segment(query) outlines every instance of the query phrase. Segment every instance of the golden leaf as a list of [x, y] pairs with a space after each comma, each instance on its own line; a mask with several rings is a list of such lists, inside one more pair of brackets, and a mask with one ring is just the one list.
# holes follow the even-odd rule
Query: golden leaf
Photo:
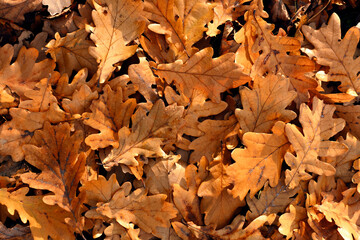
[[100, 83], [104, 83], [110, 76], [115, 69], [114, 64], [123, 61], [133, 55], [138, 46], [136, 45], [127, 45], [144, 31], [145, 24], [145, 20], [142, 14], [143, 3], [139, 0], [134, 1], [120, 0], [102, 0], [100, 4], [93, 0], [95, 9], [92, 13], [92, 17], [95, 25], [95, 27], [88, 26], [91, 32], [90, 38], [94, 41], [96, 47], [89, 47], [89, 53], [96, 58], [99, 64], [97, 71]]
[[340, 91], [345, 92], [353, 96], [357, 96], [360, 91], [360, 77], [357, 75], [360, 70], [360, 57], [354, 59], [355, 50], [359, 41], [360, 34], [359, 29], [355, 27], [350, 29], [342, 40], [341, 39], [340, 19], [336, 13], [333, 13], [329, 20], [328, 25], [322, 26], [319, 30], [315, 30], [309, 26], [303, 26], [302, 30], [306, 38], [314, 45], [315, 49], [311, 50], [306, 48], [305, 51], [308, 55], [315, 56], [318, 63], [325, 66], [329, 66], [329, 71], [327, 75], [327, 81], [340, 81], [341, 83], [339, 87], [338, 87]]
[[168, 84], [174, 81], [177, 87], [186, 97], [191, 98], [194, 90], [200, 90], [205, 96], [210, 98], [213, 102], [220, 102], [220, 93], [232, 88], [235, 88], [249, 81], [250, 77], [242, 73], [240, 66], [234, 62], [234, 53], [229, 53], [214, 59], [212, 58], [213, 52], [213, 48], [205, 48], [192, 56], [185, 62], [178, 60], [176, 62], [168, 64], [159, 64], [154, 72], [160, 77], [165, 79]]
[[288, 91], [289, 87], [289, 81], [279, 75], [269, 75], [265, 78], [255, 75], [253, 89], [244, 88], [240, 90], [240, 93], [243, 109], [236, 109], [235, 114], [239, 121], [242, 132], [259, 132], [266, 133], [270, 131], [276, 121], [282, 121], [286, 123], [294, 119], [296, 115], [293, 111], [285, 109], [293, 100], [296, 96], [295, 91]]
[[51, 238], [60, 240], [65, 238], [68, 239], [75, 239], [74, 230], [68, 225], [64, 221], [65, 218], [71, 218], [71, 213], [68, 212], [57, 206], [49, 206], [42, 201], [43, 196], [26, 196], [29, 190], [28, 188], [21, 188], [15, 192], [9, 193], [6, 189], [2, 188], [0, 191], [0, 203], [6, 205], [10, 214], [14, 215], [15, 209], [18, 212], [23, 223], [29, 222], [31, 231], [35, 239], [47, 239], [49, 235]]

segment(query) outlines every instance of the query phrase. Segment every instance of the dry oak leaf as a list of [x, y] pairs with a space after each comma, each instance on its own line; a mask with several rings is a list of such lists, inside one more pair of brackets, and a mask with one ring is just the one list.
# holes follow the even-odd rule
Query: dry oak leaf
[[66, 119], [65, 113], [61, 110], [57, 103], [52, 103], [48, 111], [42, 112], [32, 112], [28, 110], [20, 108], [13, 108], [9, 109], [9, 113], [12, 117], [12, 120], [0, 125], [0, 153], [3, 155], [11, 155], [13, 160], [17, 162], [24, 159], [24, 153], [22, 147], [24, 144], [28, 143], [33, 135], [35, 130], [43, 127], [45, 121], [49, 121], [53, 123], [57, 123]]
[[341, 82], [340, 86], [338, 87], [340, 91], [345, 92], [353, 96], [357, 96], [360, 91], [360, 75], [358, 74], [360, 70], [360, 57], [354, 59], [354, 55], [359, 41], [360, 33], [359, 29], [355, 27], [351, 28], [346, 34], [344, 38], [341, 41], [341, 36], [340, 19], [336, 13], [333, 13], [329, 20], [328, 25], [321, 27], [318, 31], [308, 26], [303, 26], [302, 30], [306, 38], [314, 45], [315, 49], [305, 49], [304, 52], [311, 56], [315, 56], [317, 63], [329, 67], [329, 70], [326, 81], [337, 81]]
[[70, 125], [65, 123], [53, 126], [48, 122], [46, 122], [43, 129], [36, 131], [31, 143], [23, 146], [26, 161], [37, 168], [41, 170], [40, 174], [30, 172], [22, 174], [21, 178], [23, 182], [29, 184], [31, 188], [48, 190], [54, 193], [54, 195], [48, 195], [44, 196], [43, 201], [47, 204], [52, 205], [57, 204], [68, 212], [74, 210], [75, 199], [78, 186], [80, 180], [85, 171], [86, 153], [79, 153], [79, 148], [83, 138], [81, 131], [77, 131], [70, 136]]
[[170, 86], [166, 87], [164, 92], [167, 103], [170, 104], [177, 103], [178, 106], [182, 106], [186, 107], [183, 118], [184, 118], [184, 126], [182, 126], [181, 130], [184, 134], [192, 136], [199, 136], [203, 135], [203, 131], [198, 128], [199, 123], [199, 118], [218, 114], [225, 110], [227, 106], [228, 106], [226, 102], [222, 101], [218, 103], [215, 103], [211, 101], [206, 99], [205, 95], [198, 91], [194, 90], [192, 98], [188, 98], [182, 94], [177, 94]]
[[207, 178], [203, 181], [199, 187], [197, 194], [200, 197], [202, 197], [200, 205], [201, 211], [203, 213], [205, 213], [204, 221], [205, 225], [209, 225], [213, 226], [218, 229], [219, 228], [225, 227], [232, 218], [236, 210], [240, 207], [244, 206], [245, 202], [240, 200], [237, 196], [234, 198], [230, 192], [230, 181], [229, 177], [226, 172], [227, 162], [231, 162], [229, 154], [226, 154], [226, 150], [224, 149], [221, 151], [225, 152], [218, 155], [209, 165], [209, 174]]
[[221, 0], [217, 0], [215, 1], [216, 5], [214, 9], [214, 16], [212, 20], [208, 25], [208, 29], [206, 33], [207, 35], [211, 37], [215, 37], [217, 35], [221, 32], [218, 28], [221, 25], [227, 22], [228, 21], [232, 21], [237, 19], [240, 15], [239, 11], [241, 11], [241, 9], [240, 5], [248, 2], [251, 0]]
[[144, 167], [144, 171], [146, 175], [145, 184], [149, 193], [152, 194], [166, 194], [170, 197], [172, 190], [172, 184], [178, 184], [182, 187], [186, 188], [185, 173], [185, 168], [182, 163], [178, 163], [181, 157], [180, 155], [170, 155], [169, 157], [164, 159], [150, 160]]
[[136, 224], [138, 227], [146, 232], [156, 234], [157, 232], [157, 227], [170, 227], [170, 219], [176, 217], [177, 211], [171, 203], [165, 201], [167, 195], [160, 194], [148, 196], [146, 194], [145, 189], [139, 188], [130, 193], [132, 187], [130, 182], [125, 182], [117, 192], [112, 196], [111, 200], [105, 203], [98, 203], [95, 209], [92, 209], [86, 212], [85, 216], [89, 218], [98, 218], [105, 217], [116, 220], [120, 225], [127, 229], [131, 228], [131, 224]]
[[247, 147], [244, 149], [236, 148], [231, 155], [235, 162], [228, 167], [226, 171], [235, 187], [231, 191], [234, 197], [238, 197], [239, 196], [242, 201], [244, 199], [250, 189], [250, 198], [252, 198], [264, 185], [268, 180], [271, 187], [275, 187], [279, 181], [281, 171], [281, 167], [286, 150], [289, 148], [289, 142], [285, 135], [285, 123], [278, 121], [272, 129], [273, 134], [261, 133], [255, 133], [251, 132], [245, 133], [242, 140], [244, 145]]
[[343, 118], [346, 122], [345, 131], [350, 131], [353, 135], [359, 139], [360, 139], [360, 106], [358, 105], [354, 105], [346, 106], [336, 105], [336, 109], [335, 114], [338, 117]]
[[95, 207], [98, 202], [102, 203], [109, 202], [112, 198], [115, 193], [121, 189], [115, 174], [112, 174], [108, 180], [106, 180], [104, 176], [100, 175], [99, 175], [97, 180], [92, 180], [84, 183], [79, 189], [80, 192], [85, 194], [86, 196], [84, 202], [85, 203], [89, 204], [90, 206]]
[[166, 157], [167, 155], [160, 146], [165, 144], [164, 139], [166, 139], [170, 145], [175, 142], [177, 137], [177, 126], [181, 125], [181, 117], [185, 108], [174, 105], [165, 107], [164, 103], [159, 99], [152, 107], [148, 113], [143, 109], [139, 108], [132, 116], [132, 126], [131, 130], [125, 126], [118, 131], [118, 147], [112, 149], [111, 151], [102, 162], [104, 167], [108, 169], [115, 165], [122, 164], [130, 166], [138, 166], [138, 161], [134, 158], [140, 155], [147, 157]]
[[329, 105], [325, 105], [322, 101], [315, 97], [312, 102], [312, 112], [310, 109], [305, 103], [301, 104], [299, 120], [303, 128], [303, 132], [302, 134], [294, 124], [286, 124], [286, 135], [293, 147], [297, 155], [295, 156], [289, 152], [286, 153], [285, 158], [286, 163], [290, 166], [291, 170], [286, 170], [286, 177], [285, 182], [291, 189], [297, 186], [301, 180], [308, 180], [312, 177], [306, 171], [320, 175], [331, 176], [335, 174], [336, 169], [330, 164], [320, 160], [319, 157], [335, 157], [345, 153], [348, 148], [342, 143], [334, 141], [328, 141], [328, 139], [343, 129], [345, 125], [345, 121], [342, 119], [335, 119], [332, 117], [335, 110], [335, 106]]
[[7, 192], [7, 189], [3, 188], [0, 191], [0, 203], [6, 206], [10, 214], [14, 215], [15, 209], [19, 214], [20, 218], [23, 223], [29, 222], [32, 235], [35, 240], [48, 239], [49, 235], [53, 240], [70, 239], [75, 239], [74, 230], [70, 226], [65, 223], [64, 219], [72, 217], [70, 213], [57, 206], [52, 206], [45, 204], [42, 200], [43, 196], [26, 196], [29, 190], [28, 188], [21, 188], [18, 190], [11, 193]]
[[227, 135], [234, 131], [238, 125], [235, 116], [231, 116], [228, 120], [206, 120], [200, 123], [198, 127], [203, 133], [203, 135], [192, 141], [190, 145], [189, 144], [189, 149], [194, 150], [190, 156], [190, 163], [198, 162], [203, 155], [209, 160], [213, 160], [213, 155], [218, 151], [221, 146], [222, 141], [226, 142]]
[[315, 69], [315, 65], [313, 61], [304, 56], [300, 56], [300, 41], [296, 38], [284, 36], [277, 36], [273, 35], [274, 26], [273, 24], [269, 24], [259, 16], [255, 16], [252, 20], [252, 24], [254, 25], [257, 32], [257, 37], [252, 48], [253, 52], [261, 53], [254, 63], [252, 70], [251, 76], [258, 74], [262, 76], [267, 73], [274, 73], [275, 75], [279, 73], [290, 80], [290, 87], [296, 91], [298, 95], [294, 101], [298, 104], [308, 101], [308, 90], [314, 90], [317, 86], [317, 82], [312, 78], [305, 76], [305, 73], [311, 72]]
[[276, 217], [276, 214], [271, 214], [267, 216], [263, 215], [255, 219], [249, 224], [244, 228], [245, 222], [245, 217], [241, 215], [236, 216], [230, 225], [228, 225], [221, 229], [217, 230], [210, 226], [198, 226], [190, 222], [188, 225], [191, 232], [199, 239], [209, 240], [213, 239], [230, 240], [239, 240], [252, 239], [263, 240], [267, 239], [262, 234], [260, 228], [266, 224], [271, 225], [274, 221]]
[[[61, 99], [65, 97], [71, 99], [75, 91], [75, 90], [79, 90], [82, 85], [88, 84], [90, 83], [86, 81], [88, 74], [88, 70], [85, 68], [83, 68], [70, 80], [68, 75], [66, 74], [61, 75], [61, 76], [57, 81], [56, 87], [54, 91], [54, 95]], [[91, 87], [91, 85], [88, 86]]]
[[132, 64], [130, 65], [128, 70], [128, 74], [133, 84], [138, 87], [138, 91], [144, 96], [147, 101], [154, 103], [158, 98], [156, 91], [153, 89], [152, 85], [156, 85], [156, 79], [152, 72], [150, 68], [149, 63], [144, 57], [140, 57], [140, 63], [138, 64]]
[[289, 189], [284, 185], [284, 181], [285, 180], [281, 179], [276, 187], [270, 187], [268, 183], [266, 183], [263, 190], [261, 190], [259, 199], [254, 197], [252, 198], [247, 194], [246, 201], [250, 209], [246, 215], [246, 219], [250, 221], [262, 215], [268, 215], [272, 213], [279, 213], [283, 212], [294, 199], [294, 195], [299, 193], [297, 188], [293, 189]]
[[128, 127], [130, 123], [130, 119], [136, 106], [136, 99], [132, 98], [125, 101], [121, 87], [113, 91], [109, 85], [105, 85], [103, 89], [103, 94], [101, 94], [99, 99], [93, 101], [90, 107], [91, 113], [83, 113], [84, 123], [100, 131], [100, 133], [88, 135], [85, 139], [85, 143], [95, 150], [99, 148], [105, 148], [109, 146], [118, 147], [119, 145], [117, 131], [123, 127]]
[[48, 6], [48, 10], [51, 15], [56, 15], [62, 12], [63, 9], [68, 7], [70, 6], [72, 1], [70, 0], [63, 0], [59, 1], [53, 0], [42, 0], [43, 5], [47, 5]]
[[25, 14], [31, 12], [39, 10], [42, 8], [42, 0], [15, 0], [17, 1], [11, 0], [1, 0], [0, 3], [0, 18], [6, 19], [17, 23], [21, 23], [23, 22], [25, 18], [24, 19]]
[[113, 240], [117, 239], [126, 240], [142, 240], [139, 238], [139, 234], [141, 230], [140, 228], [134, 229], [134, 224], [129, 224], [129, 229], [125, 228], [116, 222], [112, 222], [104, 231], [105, 236], [106, 234], [105, 240]]
[[216, 103], [220, 102], [220, 93], [232, 88], [235, 88], [246, 83], [251, 80], [249, 76], [245, 75], [242, 71], [240, 66], [234, 62], [235, 55], [232, 53], [228, 53], [214, 59], [212, 58], [213, 54], [213, 48], [205, 48], [192, 56], [185, 62], [178, 60], [173, 63], [167, 64], [159, 64], [154, 71], [158, 76], [165, 79], [168, 84], [174, 81], [177, 87], [186, 97], [191, 98], [194, 90], [199, 90], [207, 97]]
[[57, 63], [58, 68], [61, 74], [65, 73], [69, 76], [71, 76], [73, 71], [78, 71], [83, 68], [87, 68], [91, 75], [97, 71], [97, 64], [95, 59], [90, 55], [89, 51], [89, 47], [94, 45], [91, 40], [87, 40], [88, 34], [84, 29], [80, 29], [71, 33], [67, 33], [65, 37], [61, 37], [58, 32], [55, 35], [55, 39], [51, 40], [46, 46], [47, 50], [46, 53], [50, 53], [51, 56]]
[[200, 200], [197, 194], [198, 189], [202, 181], [207, 177], [208, 173], [207, 168], [208, 164], [206, 158], [202, 158], [199, 163], [197, 168], [195, 165], [191, 164], [188, 165], [185, 170], [186, 187], [183, 187], [178, 184], [173, 184], [173, 198], [174, 204], [179, 211], [185, 221], [189, 222], [190, 221], [198, 225], [203, 225], [203, 218], [201, 214], [200, 207]]
[[95, 9], [92, 13], [92, 16], [95, 26], [86, 25], [91, 32], [90, 38], [94, 41], [96, 47], [89, 47], [89, 53], [96, 59], [99, 64], [98, 71], [97, 71], [100, 83], [104, 83], [110, 76], [115, 69], [113, 65], [128, 58], [134, 54], [138, 46], [136, 45], [127, 45], [141, 34], [145, 28], [145, 19], [143, 16], [143, 2], [140, 0], [131, 1], [123, 0], [102, 0], [100, 5], [95, 1], [93, 1]]
[[283, 214], [279, 217], [279, 221], [280, 225], [278, 229], [280, 233], [284, 235], [289, 239], [293, 236], [293, 232], [298, 230], [299, 228], [300, 230], [300, 221], [305, 221], [307, 217], [305, 208], [300, 206], [290, 204], [289, 207], [289, 212]]
[[[327, 221], [332, 222], [333, 220], [338, 227], [338, 231], [344, 239], [359, 239], [360, 235], [359, 216], [360, 216], [359, 205], [356, 209], [347, 204], [346, 198], [339, 202], [335, 202], [334, 200], [325, 198], [320, 204], [314, 206], [318, 211], [322, 212], [325, 216]], [[355, 204], [358, 205], [360, 204]]]
[[289, 81], [280, 75], [275, 75], [269, 74], [264, 78], [257, 75], [253, 80], [254, 82], [252, 90], [248, 89], [246, 87], [240, 90], [241, 102], [244, 109], [236, 109], [235, 114], [240, 123], [240, 127], [244, 132], [250, 132], [269, 133], [276, 121], [282, 121], [286, 123], [296, 118], [296, 113], [290, 110], [285, 109], [293, 100], [296, 96], [296, 91], [288, 91], [289, 87]]
[[65, 98], [63, 98], [61, 104], [64, 111], [71, 114], [72, 115], [77, 114], [81, 114], [89, 110], [89, 106], [92, 104], [93, 100], [97, 99], [98, 97], [98, 92], [96, 91], [92, 92], [89, 86], [85, 84], [82, 84], [79, 90], [75, 90], [71, 99]]
[[0, 89], [2, 90], [6, 85], [22, 99], [25, 97], [24, 94], [26, 91], [34, 89], [35, 85], [43, 78], [48, 78], [51, 73], [53, 73], [53, 69], [55, 68], [55, 64], [53, 60], [49, 59], [44, 60], [40, 62], [35, 62], [38, 56], [38, 52], [36, 49], [32, 48], [27, 49], [24, 47], [21, 48], [15, 62], [11, 64], [11, 60], [14, 53], [14, 48], [8, 44], [0, 48], [0, 54], [1, 58], [0, 63]]
[[191, 0], [146, 0], [144, 4], [144, 16], [155, 23], [151, 23], [148, 28], [158, 34], [164, 34], [167, 42], [178, 60], [185, 52], [185, 58], [187, 58], [193, 54], [194, 50], [192, 46], [203, 37], [203, 32], [206, 31], [205, 25], [212, 20], [214, 5], [208, 3], [204, 0], [199, 0], [195, 1]]

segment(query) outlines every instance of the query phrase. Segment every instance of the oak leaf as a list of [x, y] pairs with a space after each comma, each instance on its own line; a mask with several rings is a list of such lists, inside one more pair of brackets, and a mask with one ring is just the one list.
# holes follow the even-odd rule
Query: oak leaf
[[134, 1], [120, 0], [122, 1], [113, 0], [103, 0], [100, 5], [95, 1], [93, 1], [95, 9], [92, 13], [92, 17], [95, 25], [95, 27], [88, 25], [88, 27], [91, 32], [90, 38], [94, 41], [96, 47], [89, 47], [89, 53], [96, 59], [99, 64], [97, 73], [99, 78], [99, 83], [104, 83], [110, 76], [115, 69], [114, 64], [123, 61], [133, 55], [138, 46], [136, 45], [127, 45], [136, 38], [144, 31], [145, 25], [145, 19], [142, 15], [143, 2], [139, 0]]
[[93, 101], [90, 107], [91, 113], [83, 113], [84, 123], [100, 131], [100, 133], [96, 134], [91, 134], [85, 138], [85, 143], [93, 149], [104, 148], [110, 146], [119, 147], [117, 132], [119, 130], [123, 127], [128, 127], [130, 123], [130, 118], [136, 106], [136, 99], [129, 99], [125, 101], [122, 92], [121, 88], [115, 90], [114, 92], [108, 84], [103, 87], [103, 93], [98, 100]]
[[145, 17], [152, 21], [156, 22], [149, 25], [148, 28], [153, 31], [159, 34], [164, 34], [167, 41], [178, 60], [185, 52], [186, 58], [193, 55], [194, 50], [192, 46], [203, 37], [203, 33], [207, 29], [203, 26], [212, 19], [214, 5], [207, 3], [203, 0], [198, 1], [186, 0], [181, 0], [177, 1], [171, 0], [146, 0], [144, 4], [144, 11]]
[[3, 239], [18, 239], [29, 240], [33, 239], [29, 226], [23, 226], [19, 224], [17, 224], [14, 226], [10, 228], [7, 228], [1, 221], [0, 223], [0, 238]]
[[132, 166], [138, 166], [138, 163], [135, 157], [141, 155], [147, 157], [164, 157], [168, 155], [162, 150], [161, 145], [164, 145], [163, 139], [166, 138], [171, 143], [176, 141], [177, 133], [176, 127], [180, 124], [184, 108], [172, 105], [165, 107], [162, 101], [158, 100], [152, 107], [147, 116], [146, 111], [142, 109], [138, 109], [132, 117], [132, 130], [125, 126], [118, 131], [118, 138], [119, 140], [118, 147], [112, 149], [111, 151], [102, 162], [104, 167], [108, 169], [115, 165], [122, 164]]
[[354, 105], [346, 106], [336, 105], [336, 110], [335, 112], [336, 116], [341, 118], [345, 120], [346, 122], [345, 130], [350, 131], [353, 135], [359, 139], [360, 137], [360, 106], [358, 105]]
[[170, 225], [169, 219], [176, 217], [177, 212], [173, 205], [165, 201], [167, 195], [160, 194], [147, 196], [145, 190], [140, 188], [130, 193], [131, 189], [131, 182], [125, 182], [121, 187], [121, 189], [114, 194], [111, 200], [105, 203], [98, 203], [95, 209], [92, 209], [86, 212], [85, 216], [90, 218], [104, 216], [117, 221], [122, 227], [129, 229], [132, 224], [136, 224], [143, 230], [150, 233], [156, 234], [158, 226], [169, 227]]
[[260, 76], [255, 76], [252, 90], [245, 88], [241, 89], [240, 93], [243, 109], [236, 109], [235, 114], [240, 124], [241, 129], [245, 132], [259, 132], [266, 133], [270, 131], [275, 122], [282, 121], [286, 123], [294, 119], [296, 115], [293, 111], [285, 109], [293, 100], [296, 96], [296, 91], [288, 91], [289, 87], [289, 81], [279, 75], [273, 75], [269, 74], [264, 78]]
[[129, 229], [126, 229], [116, 222], [112, 222], [104, 231], [104, 233], [107, 237], [104, 239], [107, 240], [117, 239], [116, 236], [123, 240], [141, 240], [138, 235], [139, 235], [140, 231], [140, 228], [134, 229], [134, 224], [130, 224], [129, 227], [130, 225]]
[[329, 71], [327, 75], [327, 81], [337, 81], [341, 82], [340, 86], [338, 87], [340, 91], [345, 92], [356, 97], [360, 91], [360, 77], [358, 73], [360, 70], [360, 58], [358, 57], [354, 59], [355, 50], [359, 41], [360, 35], [359, 29], [355, 27], [351, 28], [346, 34], [344, 38], [341, 41], [341, 36], [340, 19], [336, 13], [333, 13], [329, 20], [328, 25], [321, 27], [318, 31], [308, 26], [303, 26], [302, 30], [306, 38], [313, 44], [315, 48], [311, 50], [306, 48], [304, 52], [311, 56], [315, 56], [318, 63], [329, 67]]
[[65, 98], [63, 98], [61, 104], [65, 112], [69, 113], [72, 115], [77, 114], [81, 114], [88, 110], [93, 101], [93, 100], [98, 98], [98, 92], [94, 91], [92, 92], [89, 86], [85, 84], [78, 89], [80, 90], [75, 90], [71, 99]]
[[304, 102], [308, 99], [308, 90], [314, 90], [317, 86], [317, 82], [313, 79], [305, 75], [305, 73], [313, 71], [315, 68], [313, 61], [304, 56], [299, 56], [300, 46], [300, 41], [295, 38], [284, 36], [275, 36], [272, 32], [274, 28], [274, 25], [269, 24], [259, 16], [255, 16], [252, 20], [252, 24], [254, 25], [257, 32], [257, 37], [252, 49], [255, 52], [261, 53], [254, 63], [252, 70], [252, 77], [256, 74], [263, 75], [268, 72], [276, 74], [279, 73], [283, 75], [290, 80], [291, 89], [293, 89], [299, 94], [295, 100], [297, 104]]
[[10, 214], [14, 215], [15, 209], [19, 214], [20, 218], [23, 223], [29, 222], [31, 231], [34, 239], [47, 239], [49, 235], [52, 239], [75, 239], [74, 230], [70, 226], [65, 223], [64, 219], [72, 217], [70, 213], [57, 206], [52, 206], [45, 204], [42, 200], [43, 196], [26, 196], [29, 190], [28, 188], [22, 188], [9, 194], [5, 188], [1, 188], [0, 191], [0, 203], [6, 205]]
[[146, 175], [145, 185], [147, 186], [149, 193], [154, 194], [165, 194], [169, 196], [171, 195], [172, 189], [173, 184], [178, 184], [182, 187], [186, 188], [185, 173], [185, 167], [179, 161], [181, 157], [180, 155], [171, 155], [167, 158], [163, 159], [158, 159], [157, 161], [149, 160], [149, 163], [144, 166], [144, 171]]
[[94, 46], [93, 45], [92, 41], [85, 39], [88, 37], [88, 33], [83, 29], [79, 29], [79, 30], [69, 33], [64, 37], [61, 37], [58, 32], [55, 35], [55, 39], [52, 40], [46, 45], [47, 51], [56, 62], [58, 67], [61, 74], [66, 73], [71, 77], [73, 70], [78, 71], [83, 68], [87, 68], [91, 74], [95, 73], [97, 69], [97, 64], [95, 59], [90, 55], [88, 50], [90, 46]]
[[236, 148], [231, 155], [236, 162], [227, 167], [226, 171], [234, 185], [234, 187], [231, 192], [235, 198], [239, 196], [242, 201], [250, 190], [250, 198], [252, 198], [264, 185], [267, 180], [271, 187], [275, 187], [279, 181], [281, 171], [281, 167], [286, 150], [289, 148], [289, 142], [285, 135], [285, 124], [282, 122], [277, 122], [272, 129], [273, 134], [261, 133], [255, 133], [251, 132], [245, 133], [242, 140], [246, 148], [244, 149]]
[[287, 237], [287, 239], [290, 239], [293, 235], [294, 230], [296, 230], [300, 228], [300, 221], [304, 220], [307, 218], [306, 213], [306, 209], [300, 206], [298, 206], [290, 204], [289, 207], [289, 212], [282, 214], [279, 218], [280, 225], [279, 228], [279, 232]]
[[345, 122], [343, 119], [335, 119], [332, 117], [335, 110], [335, 106], [325, 105], [322, 101], [315, 97], [312, 103], [313, 108], [312, 112], [306, 104], [301, 104], [299, 120], [303, 128], [303, 135], [294, 124], [287, 124], [286, 129], [286, 135], [291, 143], [297, 155], [295, 156], [289, 152], [285, 154], [285, 160], [292, 170], [286, 170], [286, 177], [285, 182], [291, 189], [297, 186], [301, 180], [307, 180], [311, 178], [311, 175], [305, 171], [308, 171], [320, 175], [330, 176], [335, 174], [336, 169], [330, 164], [320, 160], [319, 157], [335, 157], [345, 153], [347, 149], [346, 145], [335, 141], [329, 141], [328, 139], [333, 136], [344, 128]]
[[199, 187], [197, 192], [198, 196], [202, 198], [200, 208], [201, 206], [201, 212], [205, 214], [204, 221], [206, 225], [210, 225], [216, 228], [221, 228], [227, 225], [230, 219], [232, 219], [233, 215], [238, 208], [245, 205], [245, 202], [240, 200], [238, 197], [233, 197], [230, 191], [230, 184], [231, 182], [226, 172], [226, 168], [231, 160], [230, 159], [229, 152], [227, 155], [227, 150], [223, 149], [221, 153], [215, 158], [212, 161], [209, 165], [209, 173], [206, 179], [205, 178]]
[[198, 225], [203, 225], [203, 222], [200, 209], [200, 199], [197, 194], [198, 189], [202, 181], [206, 178], [208, 174], [206, 169], [208, 164], [206, 158], [202, 158], [199, 162], [198, 168], [197, 166], [191, 164], [186, 167], [185, 171], [186, 187], [182, 186], [177, 183], [173, 185], [173, 190], [174, 204], [181, 214], [185, 221], [190, 222], [189, 221], [193, 222]]
[[36, 49], [32, 48], [27, 49], [24, 47], [21, 48], [16, 60], [14, 63], [10, 64], [14, 53], [14, 48], [8, 44], [0, 48], [1, 59], [0, 64], [0, 89], [3, 89], [6, 85], [22, 99], [25, 97], [24, 93], [29, 90], [32, 90], [38, 82], [40, 80], [44, 78], [48, 78], [55, 68], [55, 64], [52, 60], [48, 59], [44, 60], [40, 62], [35, 62], [38, 56], [38, 52]]
[[58, 204], [62, 208], [68, 211], [74, 210], [74, 201], [79, 182], [85, 170], [85, 165], [86, 157], [84, 153], [79, 153], [79, 148], [83, 138], [81, 131], [77, 131], [72, 135], [70, 135], [70, 127], [68, 123], [60, 124], [56, 126], [51, 126], [50, 123], [46, 122], [43, 129], [35, 132], [33, 139], [31, 143], [23, 146], [26, 161], [37, 168], [41, 170], [40, 174], [29, 172], [21, 175], [22, 181], [28, 184], [31, 188], [48, 190], [54, 193], [54, 195], [48, 195], [44, 196], [43, 201], [50, 205]]
[[227, 135], [236, 130], [238, 125], [235, 116], [231, 116], [228, 120], [206, 120], [200, 123], [198, 127], [203, 133], [203, 135], [192, 141], [189, 148], [195, 151], [190, 155], [190, 162], [192, 163], [196, 162], [200, 160], [203, 155], [209, 160], [213, 160], [213, 155], [218, 151], [221, 146], [222, 141], [226, 142]]
[[168, 84], [172, 83], [174, 81], [180, 92], [184, 93], [185, 96], [189, 98], [193, 96], [194, 89], [199, 90], [207, 97], [208, 97], [215, 102], [220, 102], [220, 93], [232, 88], [235, 88], [250, 81], [250, 77], [242, 73], [241, 67], [234, 62], [234, 54], [232, 53], [225, 54], [215, 59], [212, 58], [213, 52], [213, 48], [205, 48], [192, 56], [185, 62], [178, 60], [173, 63], [167, 64], [159, 64], [154, 71], [158, 76], [165, 79]]
[[262, 215], [268, 215], [272, 213], [279, 213], [283, 212], [290, 203], [294, 200], [293, 198], [295, 194], [298, 194], [298, 188], [293, 189], [289, 189], [284, 185], [284, 181], [282, 178], [275, 187], [270, 187], [268, 183], [266, 183], [263, 190], [261, 190], [259, 199], [254, 197], [252, 198], [247, 194], [246, 201], [250, 209], [246, 215], [247, 220], [251, 221], [256, 218]]

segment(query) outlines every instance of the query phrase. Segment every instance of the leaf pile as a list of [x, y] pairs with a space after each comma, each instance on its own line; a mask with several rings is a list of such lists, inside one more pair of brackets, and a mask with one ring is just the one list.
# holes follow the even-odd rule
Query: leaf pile
[[[212, 0], [89, 0], [85, 1], [23, 0], [0, 0], [0, 47], [0, 169], [0, 239], [178, 239], [360, 239], [360, 110], [359, 105], [360, 83], [360, 27], [352, 27], [342, 36], [339, 15], [329, 13], [336, 4], [356, 8], [356, 2], [328, 1], [275, 1], [266, 8], [261, 0], [224, 1]], [[31, 17], [35, 23], [29, 27], [26, 23]]]

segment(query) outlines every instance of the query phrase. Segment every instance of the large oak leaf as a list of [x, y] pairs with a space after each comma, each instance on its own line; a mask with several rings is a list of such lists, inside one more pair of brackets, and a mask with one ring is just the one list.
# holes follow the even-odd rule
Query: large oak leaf
[[202, 91], [205, 96], [210, 98], [213, 102], [220, 102], [220, 93], [232, 88], [235, 88], [250, 81], [250, 77], [244, 74], [240, 65], [236, 64], [234, 61], [235, 55], [232, 53], [228, 53], [214, 59], [212, 58], [213, 52], [213, 48], [206, 48], [198, 52], [185, 62], [178, 60], [173, 63], [167, 64], [159, 64], [156, 69], [155, 73], [166, 80], [169, 84], [174, 81], [178, 89], [188, 98], [192, 97], [194, 89]]

